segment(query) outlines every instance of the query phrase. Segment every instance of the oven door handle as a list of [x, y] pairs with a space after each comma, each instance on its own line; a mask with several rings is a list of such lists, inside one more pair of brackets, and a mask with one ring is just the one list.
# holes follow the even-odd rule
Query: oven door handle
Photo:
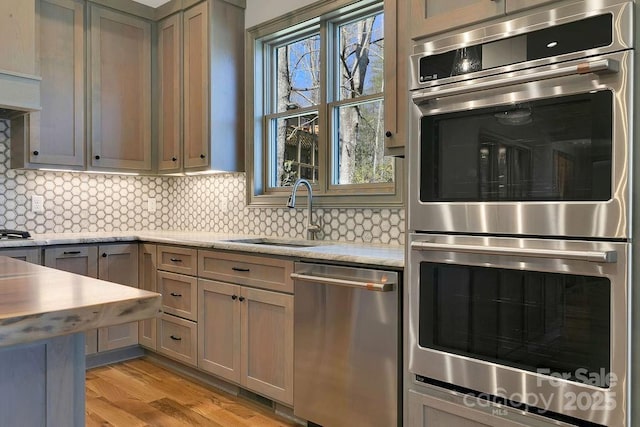
[[365, 290], [383, 292], [388, 292], [394, 290], [394, 283], [390, 282], [382, 282], [378, 283], [334, 278], [321, 276], [301, 274], [299, 273], [291, 273], [290, 277], [294, 280], [308, 282], [312, 282], [320, 284], [358, 288]]
[[411, 242], [411, 249], [423, 251], [439, 251], [463, 253], [471, 253], [487, 255], [497, 255], [518, 256], [538, 258], [552, 258], [584, 261], [600, 263], [613, 263], [617, 262], [617, 251], [580, 251], [549, 249], [522, 248], [500, 247], [438, 243], [426, 242]]
[[560, 67], [538, 72], [532, 72], [528, 74], [521, 74], [490, 81], [478, 83], [473, 80], [468, 80], [463, 84], [448, 88], [441, 88], [441, 87], [425, 89], [419, 91], [412, 95], [414, 103], [418, 105], [425, 103], [432, 99], [463, 94], [485, 90], [492, 89], [535, 81], [579, 74], [598, 73], [615, 73], [619, 71], [619, 61], [612, 59], [601, 59], [568, 66], [560, 66]]

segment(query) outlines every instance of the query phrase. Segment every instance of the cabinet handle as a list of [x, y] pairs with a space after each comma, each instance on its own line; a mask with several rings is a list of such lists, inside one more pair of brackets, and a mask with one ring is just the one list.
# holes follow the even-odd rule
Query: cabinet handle
[[386, 131], [385, 134], [385, 135], [387, 138], [391, 138], [393, 135], [394, 134], [390, 131]]
[[169, 337], [173, 340], [177, 341], [181, 341], [181, 337], [177, 337], [173, 335], [172, 335]]
[[33, 151], [33, 155], [35, 156], [38, 156], [39, 155], [39, 151], [35, 150], [37, 151]]
[[170, 295], [176, 297], [182, 297], [182, 294], [178, 294], [178, 293], [171, 292]]
[[103, 253], [102, 256], [104, 258], [106, 258], [108, 256], [107, 253]]
[[231, 296], [232, 301], [233, 300], [235, 300], [239, 297], [238, 296], [234, 294], [234, 295]]
[[64, 255], [76, 255], [81, 253], [81, 251], [64, 251]]
[[172, 161], [175, 162], [177, 161], [177, 158], [176, 157], [172, 157]]
[[238, 272], [250, 272], [250, 269], [246, 268], [234, 267], [232, 267], [232, 270]]
[[95, 155], [94, 159], [95, 158], [97, 160], [101, 159], [100, 158], [100, 155]]
[[178, 262], [176, 263], [182, 262], [182, 259], [172, 258], [170, 258], [170, 261], [173, 262]]
[[205, 154], [201, 154], [200, 157], [201, 159], [205, 159], [206, 158]]
[[243, 296], [239, 297], [239, 301], [241, 302], [245, 301], [245, 297], [241, 297]]

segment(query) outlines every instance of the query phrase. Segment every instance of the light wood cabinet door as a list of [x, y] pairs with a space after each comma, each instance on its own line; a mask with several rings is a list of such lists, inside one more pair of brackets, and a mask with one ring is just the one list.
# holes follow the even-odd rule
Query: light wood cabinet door
[[289, 405], [293, 405], [293, 296], [274, 292], [249, 288], [210, 280], [198, 279], [198, 367], [206, 371], [241, 385], [260, 394]]
[[98, 255], [98, 250], [97, 246], [65, 246], [63, 247], [45, 248], [44, 253], [44, 265], [53, 268], [89, 277], [98, 278], [98, 267], [97, 263]]
[[113, 169], [147, 171], [151, 170], [151, 23], [143, 19], [90, 4], [90, 71], [91, 167], [95, 169]]
[[41, 80], [41, 100], [42, 110], [24, 117], [29, 127], [27, 152], [25, 157], [28, 162], [38, 165], [83, 167], [85, 162], [84, 82], [84, 2], [69, 0], [41, 0], [39, 4], [39, 59]]
[[158, 77], [159, 81], [158, 106], [158, 172], [174, 172], [181, 170], [182, 160], [182, 129], [181, 125], [182, 109], [182, 18], [182, 13], [178, 13], [163, 20], [158, 24]]
[[[209, 95], [209, 69], [208, 2], [205, 1], [185, 11], [183, 17], [183, 85], [184, 107], [183, 137], [184, 149], [184, 169], [207, 167], [210, 161], [209, 138]], [[226, 103], [225, 99], [220, 99], [216, 102]]]
[[6, 249], [0, 250], [0, 256], [5, 256], [36, 264], [41, 264], [41, 248], [16, 248], [14, 249]]
[[286, 404], [293, 405], [293, 302], [293, 296], [251, 288], [243, 288], [239, 299], [241, 308], [242, 330], [242, 361], [241, 365], [242, 377], [242, 385], [249, 389]]
[[[64, 246], [66, 247], [45, 248], [44, 253], [44, 265], [52, 268], [94, 278], [98, 278], [98, 250], [97, 246]], [[96, 328], [85, 332], [85, 354], [95, 354], [98, 350], [98, 332]]]
[[208, 280], [198, 279], [198, 368], [239, 384], [241, 380], [240, 354], [241, 348], [241, 323], [240, 286]]
[[[139, 263], [138, 254], [138, 244], [116, 244], [114, 245], [103, 245], [99, 246], [98, 270], [98, 278], [104, 280], [132, 287], [138, 287], [138, 267]], [[138, 344], [138, 322], [131, 322], [129, 323], [102, 328], [98, 329], [98, 351], [104, 351], [111, 350], [128, 346]]]
[[446, 1], [440, 0], [410, 0], [411, 7], [410, 16], [411, 38], [416, 39], [483, 21], [505, 14], [505, 0], [450, 0]]
[[409, 111], [408, 80], [409, 34], [407, 24], [409, 7], [407, 0], [384, 0], [384, 35], [385, 39], [384, 84], [385, 155], [403, 156], [408, 132], [407, 128]]
[[[157, 249], [156, 245], [150, 244], [141, 244], [139, 248], [139, 267], [138, 271], [139, 279], [139, 288], [145, 290], [153, 292], [157, 292], [157, 283], [156, 279], [157, 275], [156, 267]], [[143, 320], [138, 322], [138, 336], [139, 344], [152, 350], [157, 350], [157, 318]]]
[[36, 28], [35, 9], [36, 3], [32, 0], [4, 0], [0, 2], [0, 38], [3, 42], [0, 45], [0, 70], [5, 70], [14, 73], [35, 75], [36, 71]]

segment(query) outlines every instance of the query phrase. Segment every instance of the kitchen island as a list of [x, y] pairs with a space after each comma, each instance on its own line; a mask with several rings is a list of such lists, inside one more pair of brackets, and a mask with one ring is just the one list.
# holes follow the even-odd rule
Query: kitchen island
[[160, 311], [160, 295], [150, 292], [35, 265], [0, 256], [0, 425], [41, 426], [84, 426], [85, 380], [84, 330], [156, 317]]

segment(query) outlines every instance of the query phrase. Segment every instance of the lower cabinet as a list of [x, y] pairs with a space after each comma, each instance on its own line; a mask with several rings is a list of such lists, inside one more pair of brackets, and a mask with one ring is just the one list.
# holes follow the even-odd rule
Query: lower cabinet
[[251, 288], [209, 280], [198, 279], [198, 366], [202, 369], [229, 380], [240, 384], [248, 389], [289, 405], [293, 405], [293, 295]]
[[[115, 244], [96, 246], [89, 245], [56, 247], [44, 249], [44, 265], [53, 268], [129, 286], [138, 287], [138, 244]], [[86, 355], [102, 351], [111, 350], [137, 344], [138, 340], [138, 330], [137, 322], [86, 331]]]
[[142, 321], [138, 325], [139, 344], [147, 349], [214, 375], [286, 405], [293, 406], [293, 283], [289, 275], [293, 270], [293, 262], [285, 259], [247, 255], [166, 245], [140, 244], [139, 268], [138, 275], [140, 288], [162, 293], [162, 314], [161, 318]]
[[[98, 262], [98, 278], [103, 280], [137, 288], [138, 286], [138, 244], [114, 244], [116, 245], [99, 246], [100, 256]], [[112, 350], [138, 344], [138, 322], [132, 322], [103, 328], [98, 329], [98, 352]]]
[[[44, 265], [53, 268], [89, 277], [98, 278], [98, 246], [65, 246], [63, 247], [49, 247], [44, 249]], [[85, 354], [89, 355], [98, 352], [98, 336], [97, 329], [93, 329], [85, 332]]]
[[41, 264], [41, 250], [38, 246], [37, 248], [24, 248], [4, 249], [0, 250], [0, 256], [5, 256], [36, 264]]

